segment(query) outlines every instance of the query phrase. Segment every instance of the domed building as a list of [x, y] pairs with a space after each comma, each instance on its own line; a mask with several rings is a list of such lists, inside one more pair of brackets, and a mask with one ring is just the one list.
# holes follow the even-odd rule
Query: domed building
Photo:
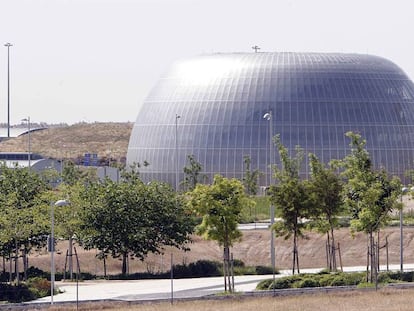
[[[144, 102], [138, 114], [130, 139], [127, 156], [127, 164], [148, 161], [150, 166], [140, 168], [141, 176], [145, 181], [160, 180], [175, 184], [177, 171], [179, 181], [183, 180], [183, 168], [187, 163], [187, 156], [192, 155], [203, 167], [203, 171], [211, 182], [216, 172], [228, 177], [242, 178], [244, 173], [244, 156], [250, 156], [252, 170], [257, 169], [265, 173], [259, 181], [263, 187], [269, 179], [269, 163], [279, 163], [279, 157], [275, 147], [270, 151], [270, 135], [280, 134], [282, 143], [292, 151], [297, 144], [307, 152], [315, 153], [324, 163], [334, 159], [342, 159], [349, 151], [349, 140], [344, 134], [349, 131], [360, 133], [367, 142], [366, 146], [376, 168], [383, 167], [391, 174], [397, 175], [404, 180], [404, 172], [413, 166], [414, 128], [414, 85], [402, 70], [387, 59], [370, 55], [329, 53], [233, 53], [204, 55], [176, 62], [165, 75], [161, 77]], [[308, 163], [304, 163], [302, 175], [306, 176], [309, 170]]]

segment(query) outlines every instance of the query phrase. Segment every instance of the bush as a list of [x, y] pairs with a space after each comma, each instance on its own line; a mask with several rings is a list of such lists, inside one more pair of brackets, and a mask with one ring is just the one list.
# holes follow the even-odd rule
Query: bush
[[305, 288], [316, 287], [320, 287], [320, 284], [317, 278], [314, 278], [308, 277], [298, 282], [295, 282], [294, 285], [297, 288]]
[[221, 274], [220, 270], [221, 266], [221, 264], [217, 262], [213, 261], [205, 260], [200, 260], [194, 263], [190, 263], [189, 268], [190, 276], [199, 277], [220, 276]]
[[272, 283], [272, 279], [268, 279], [260, 281], [256, 287], [257, 290], [268, 290], [270, 286], [271, 289], [272, 287], [271, 288]]
[[[328, 274], [324, 272], [323, 273], [313, 274], [302, 274], [277, 278], [274, 283], [274, 289], [300, 288], [311, 287], [336, 286], [348, 286], [357, 285], [364, 280], [365, 273], [336, 273]], [[266, 290], [273, 289], [273, 283], [271, 279], [267, 279], [269, 280], [264, 280], [258, 284], [257, 289], [260, 290]]]
[[333, 278], [330, 283], [329, 286], [350, 286], [357, 285], [362, 282], [363, 282], [365, 277], [365, 273], [363, 272], [345, 273], [342, 272], [338, 273], [334, 273]]
[[[261, 275], [272, 274], [273, 272], [273, 268], [269, 266], [256, 266], [255, 269], [257, 275]], [[276, 270], [275, 273], [277, 274], [280, 272]]]
[[44, 297], [50, 295], [51, 283], [46, 279], [38, 277], [34, 277], [36, 278], [30, 278], [26, 283], [35, 298], [37, 298]]
[[15, 303], [29, 301], [38, 298], [28, 287], [27, 285], [23, 284], [17, 285], [13, 285], [1, 283], [0, 286], [0, 301], [6, 301], [11, 303]]

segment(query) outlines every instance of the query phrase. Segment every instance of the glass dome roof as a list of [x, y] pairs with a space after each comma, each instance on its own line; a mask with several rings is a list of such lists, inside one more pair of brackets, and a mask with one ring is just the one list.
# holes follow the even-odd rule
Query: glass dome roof
[[[314, 152], [323, 162], [343, 158], [349, 151], [349, 140], [344, 136], [347, 131], [359, 132], [367, 141], [367, 148], [376, 167], [384, 167], [389, 173], [398, 175], [404, 180], [404, 172], [413, 165], [414, 127], [414, 85], [401, 69], [386, 59], [370, 55], [330, 53], [234, 53], [204, 55], [176, 62], [165, 75], [161, 77], [144, 102], [138, 114], [130, 139], [127, 157], [127, 163], [148, 161], [150, 166], [140, 169], [141, 177], [147, 181], [155, 179], [175, 183], [177, 167], [179, 174], [178, 180], [183, 181], [183, 168], [187, 163], [187, 156], [192, 155], [203, 167], [203, 171], [211, 181], [216, 173], [229, 177], [243, 178], [245, 154], [251, 158], [251, 168], [269, 173], [269, 163], [279, 163], [279, 158], [275, 148], [272, 152], [274, 159], [270, 160], [270, 133], [280, 135], [283, 144], [292, 150], [298, 145], [304, 149], [305, 153]], [[264, 173], [260, 181], [260, 185], [266, 185], [269, 175]], [[307, 176], [309, 167], [305, 162], [302, 173]], [[271, 121], [262, 117], [271, 111], [272, 115]]]

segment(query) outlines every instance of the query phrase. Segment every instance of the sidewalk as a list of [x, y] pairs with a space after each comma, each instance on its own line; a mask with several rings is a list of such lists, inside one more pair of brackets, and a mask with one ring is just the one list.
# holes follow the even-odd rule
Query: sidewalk
[[[212, 277], [208, 278], [174, 279], [172, 283], [170, 279], [154, 280], [113, 280], [109, 281], [105, 280], [84, 281], [79, 283], [78, 285], [74, 282], [56, 282], [56, 286], [63, 292], [54, 296], [54, 302], [70, 302], [83, 301], [106, 300], [120, 300], [129, 301], [146, 300], [169, 299], [173, 290], [173, 298], [192, 298], [206, 296], [224, 291], [223, 277]], [[244, 292], [254, 291], [258, 283], [265, 279], [271, 279], [274, 275], [248, 275], [244, 276], [235, 276], [235, 291]], [[344, 272], [362, 271], [366, 271], [366, 266], [358, 266], [354, 267], [344, 267]], [[322, 269], [301, 269], [300, 273], [317, 273]], [[274, 277], [278, 277], [291, 275], [291, 270], [283, 270]], [[36, 303], [41, 303], [50, 302], [50, 296], [33, 301]], [[404, 271], [414, 270], [414, 264], [404, 264]], [[389, 270], [399, 271], [400, 266], [398, 265], [390, 265]], [[380, 270], [385, 271], [387, 266], [381, 266]]]

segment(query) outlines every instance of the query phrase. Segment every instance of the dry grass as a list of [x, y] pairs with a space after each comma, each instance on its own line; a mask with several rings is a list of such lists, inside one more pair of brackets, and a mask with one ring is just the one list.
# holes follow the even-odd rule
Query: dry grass
[[[232, 250], [234, 258], [242, 260], [247, 265], [269, 265], [270, 259], [270, 232], [266, 230], [253, 230], [251, 231], [243, 231], [243, 237], [241, 242], [235, 244]], [[358, 233], [353, 239], [347, 227], [336, 231], [336, 241], [340, 242], [343, 266], [364, 266], [366, 262], [366, 236]], [[325, 251], [325, 237], [316, 233], [308, 233], [309, 240], [300, 240], [299, 251], [300, 268], [317, 268], [326, 266]], [[222, 249], [213, 241], [206, 241], [197, 236], [193, 236], [194, 242], [189, 245], [192, 251], [186, 252], [174, 250], [174, 264], [190, 263], [202, 259], [221, 261], [222, 257]], [[151, 271], [155, 272], [168, 270], [171, 250], [166, 250], [166, 256], [150, 254], [144, 262], [137, 260], [130, 260], [130, 273]], [[103, 262], [95, 258], [96, 250], [85, 251], [80, 247], [76, 247], [79, 255], [81, 271], [88, 272], [98, 275], [103, 275]], [[291, 269], [291, 260], [292, 242], [278, 237], [275, 241], [276, 249], [276, 265], [278, 269]], [[388, 236], [390, 264], [399, 264], [399, 227], [385, 228], [381, 233], [381, 244], [384, 243], [385, 237]], [[404, 232], [404, 259], [406, 263], [413, 263], [414, 253], [414, 227], [405, 227]], [[45, 251], [41, 253], [32, 253], [29, 259], [29, 264], [49, 272], [49, 254]], [[65, 254], [68, 246], [66, 241], [59, 243], [58, 248], [60, 254], [56, 254], [55, 258], [57, 271], [63, 271], [65, 262]], [[108, 274], [119, 274], [121, 270], [121, 261], [117, 259], [109, 259], [107, 263]], [[386, 251], [384, 247], [380, 252], [380, 263], [385, 265]]]
[[[113, 303], [81, 304], [78, 310], [120, 310], [155, 311], [172, 311], [176, 310], [185, 311], [211, 311], [215, 310], [228, 311], [248, 311], [252, 310], [269, 311], [281, 310], [286, 311], [313, 311], [315, 310], [358, 311], [362, 310], [367, 311], [409, 311], [413, 310], [414, 296], [414, 289], [406, 289], [402, 290], [392, 289], [384, 289], [376, 292], [372, 291], [367, 291], [315, 294], [295, 296], [252, 298], [237, 298], [221, 300], [202, 300], [196, 301], [176, 302], [173, 306], [169, 303], [132, 304], [126, 303]], [[56, 306], [47, 310], [74, 310], [74, 305], [68, 306]]]
[[[109, 123], [80, 123], [69, 126], [52, 128], [31, 133], [31, 151], [42, 155], [46, 157], [57, 158], [66, 158], [75, 159], [87, 153], [96, 153], [100, 157], [111, 157], [115, 159], [125, 158], [133, 123], [129, 122], [121, 123]], [[12, 151], [27, 152], [27, 135], [0, 142], [0, 151], [7, 152]]]

